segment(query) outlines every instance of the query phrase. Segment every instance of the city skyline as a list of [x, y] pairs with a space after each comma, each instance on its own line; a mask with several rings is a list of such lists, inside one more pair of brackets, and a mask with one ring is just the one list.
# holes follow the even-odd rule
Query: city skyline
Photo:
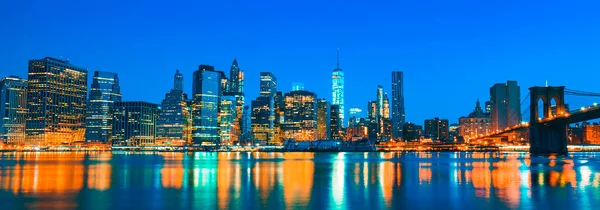
[[[288, 15], [265, 8], [259, 10], [265, 15], [242, 21], [235, 17], [224, 17], [215, 24], [195, 18], [200, 23], [189, 22], [186, 10], [202, 6], [212, 9], [207, 13], [215, 13], [226, 8], [244, 13], [245, 3], [241, 2], [230, 8], [218, 2], [199, 5], [191, 4], [187, 9], [175, 4], [166, 8], [168, 14], [178, 14], [161, 21], [132, 18], [121, 24], [96, 13], [86, 13], [76, 10], [96, 6], [100, 9], [116, 5], [108, 2], [104, 5], [88, 5], [94, 3], [60, 4], [40, 3], [39, 7], [29, 8], [26, 2], [9, 2], [1, 11], [2, 26], [18, 33], [1, 35], [0, 39], [6, 50], [0, 53], [0, 60], [7, 65], [1, 70], [2, 76], [15, 75], [26, 79], [26, 60], [49, 56], [67, 58], [91, 72], [98, 70], [118, 73], [121, 82], [123, 99], [129, 101], [141, 100], [159, 104], [172, 85], [169, 79], [176, 68], [189, 79], [199, 63], [213, 65], [219, 70], [226, 72], [233, 58], [237, 58], [245, 74], [246, 105], [258, 95], [259, 72], [271, 72], [278, 77], [280, 91], [289, 92], [292, 81], [305, 83], [305, 89], [331, 101], [331, 69], [335, 67], [333, 57], [337, 47], [343, 51], [345, 82], [345, 111], [354, 108], [365, 109], [364, 103], [372, 99], [372, 89], [380, 84], [390, 96], [389, 71], [403, 71], [405, 77], [406, 121], [420, 124], [423, 120], [438, 117], [454, 121], [472, 111], [472, 102], [478, 98], [483, 102], [488, 100], [488, 88], [493, 84], [511, 80], [518, 81], [521, 87], [544, 86], [546, 81], [551, 85], [564, 85], [576, 89], [595, 90], [593, 79], [600, 64], [596, 62], [599, 30], [588, 26], [597, 20], [590, 5], [548, 5], [533, 15], [527, 13], [537, 8], [536, 4], [520, 3], [517, 9], [510, 2], [498, 5], [478, 2], [444, 3], [431, 7], [424, 3], [390, 3], [389, 8], [379, 7], [365, 12], [371, 15], [365, 23], [350, 16], [360, 5], [348, 4], [330, 14], [319, 9], [311, 9], [315, 16], [302, 19], [299, 11], [286, 11]], [[36, 12], [40, 8], [53, 8], [59, 12], [68, 9], [83, 18], [74, 19], [61, 15], [47, 17], [49, 21], [66, 22], [51, 29], [58, 33], [41, 36], [31, 31], [42, 24]], [[121, 28], [132, 21], [139, 21], [144, 25], [156, 23], [154, 31]], [[229, 30], [251, 31], [251, 26], [264, 31], [243, 36], [226, 35]], [[314, 5], [327, 9], [337, 8], [338, 4], [309, 2], [299, 7], [309, 9]], [[133, 12], [143, 18], [157, 11], [159, 7], [146, 7]], [[194, 26], [206, 25], [206, 30], [213, 30], [215, 35], [196, 35]], [[65, 32], [67, 27], [80, 27], [86, 38]], [[445, 7], [458, 7], [471, 4], [464, 13], [447, 12]], [[573, 104], [589, 104], [592, 100], [574, 98], [568, 100]], [[282, 21], [289, 21], [290, 30], [270, 31], [281, 26]], [[507, 13], [489, 13], [481, 19], [479, 12], [493, 11], [504, 9]], [[353, 33], [357, 27], [373, 29], [368, 33]], [[320, 27], [334, 20], [342, 20], [332, 28]], [[124, 2], [120, 7], [126, 9], [135, 6]], [[410, 11], [426, 7], [422, 14]], [[560, 19], [553, 15], [556, 11], [563, 11]], [[321, 17], [325, 23], [312, 27]], [[190, 85], [186, 85], [185, 92], [191, 96]], [[167, 40], [151, 46], [144, 43], [153, 43], [160, 40]], [[400, 13], [392, 12], [392, 8], [402, 8]], [[223, 31], [221, 25], [227, 25], [232, 28]], [[282, 19], [271, 23], [265, 21], [278, 18]], [[521, 95], [526, 95], [526, 89], [522, 88]], [[88, 82], [92, 81], [92, 75], [88, 74]], [[114, 18], [123, 17], [119, 12]], [[180, 24], [168, 24], [180, 20]], [[43, 43], [45, 48], [35, 47]], [[435, 13], [439, 18], [429, 17]], [[553, 33], [560, 28], [561, 33]], [[380, 21], [387, 24], [374, 24]]]

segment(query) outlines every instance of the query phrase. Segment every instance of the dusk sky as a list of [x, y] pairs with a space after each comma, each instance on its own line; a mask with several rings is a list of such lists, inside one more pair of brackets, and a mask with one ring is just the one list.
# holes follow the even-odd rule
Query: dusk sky
[[[185, 76], [185, 91], [191, 95], [191, 76], [200, 64], [208, 64], [228, 73], [234, 56], [246, 74], [245, 87], [247, 104], [259, 94], [259, 71], [273, 72], [278, 79], [278, 90], [285, 92], [291, 90], [292, 82], [304, 82], [306, 90], [312, 91], [331, 102], [331, 75], [336, 63], [336, 48], [340, 48], [341, 66], [345, 73], [346, 109], [357, 107], [365, 110], [367, 101], [376, 99], [376, 86], [380, 83], [391, 98], [391, 71], [398, 70], [405, 72], [405, 99], [407, 120], [422, 124], [424, 119], [436, 117], [446, 118], [453, 122], [472, 111], [477, 97], [483, 102], [489, 98], [489, 88], [495, 83], [517, 80], [524, 98], [530, 86], [564, 85], [571, 89], [600, 92], [600, 1], [435, 1], [425, 0], [403, 1], [312, 1], [138, 1], [61, 1], [2, 0], [0, 4], [0, 77], [11, 75], [27, 77], [27, 61], [48, 56], [65, 59], [89, 71], [89, 84], [95, 70], [118, 72], [124, 100], [141, 100], [159, 103], [173, 86], [173, 75], [178, 68]], [[566, 97], [572, 108], [589, 104], [600, 99]]]

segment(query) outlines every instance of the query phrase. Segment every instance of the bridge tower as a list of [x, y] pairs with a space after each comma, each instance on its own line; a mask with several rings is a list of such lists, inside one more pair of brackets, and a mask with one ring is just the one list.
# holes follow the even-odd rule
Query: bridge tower
[[[552, 123], [540, 121], [539, 118], [546, 119], [553, 117], [552, 114], [552, 99], [554, 99], [556, 106], [556, 114], [560, 115], [567, 112], [565, 108], [564, 92], [565, 86], [549, 86], [545, 87], [533, 87], [529, 88], [530, 92], [530, 122], [529, 127], [530, 149], [530, 153], [543, 155], [548, 154], [558, 154], [560, 155], [567, 154], [567, 128], [568, 124], [566, 120], [552, 120]], [[543, 102], [543, 116], [538, 116], [539, 109], [538, 104], [539, 99]]]

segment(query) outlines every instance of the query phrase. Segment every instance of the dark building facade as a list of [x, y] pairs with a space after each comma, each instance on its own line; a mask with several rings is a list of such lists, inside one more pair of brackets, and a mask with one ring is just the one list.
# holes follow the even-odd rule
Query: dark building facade
[[501, 83], [493, 85], [490, 89], [491, 119], [491, 131], [501, 130], [507, 127], [514, 125], [520, 124], [522, 116], [521, 117], [520, 101], [521, 103], [520, 94], [520, 87], [518, 86], [516, 81], [512, 81], [508, 80], [506, 84]]
[[391, 109], [392, 109], [391, 113], [392, 117], [392, 138], [397, 139], [395, 138], [400, 138], [403, 136], [402, 131], [405, 120], [405, 113], [403, 87], [403, 72], [399, 71], [392, 71], [392, 105]]
[[87, 69], [76, 67], [67, 61], [49, 57], [46, 57], [41, 59], [29, 61], [27, 99], [27, 105], [28, 109], [26, 123], [26, 143], [35, 144], [58, 145], [62, 143], [68, 143], [85, 140], [85, 123], [87, 95]]
[[322, 140], [324, 140], [330, 137], [329, 131], [330, 107], [329, 102], [325, 99], [319, 99], [317, 102], [317, 139]]
[[445, 141], [449, 139], [449, 123], [447, 119], [440, 119], [436, 117], [436, 118], [425, 120], [425, 122], [424, 129], [425, 127], [424, 135], [431, 138], [432, 140], [441, 141]]
[[127, 102], [115, 102], [113, 110], [113, 145], [124, 146], [150, 146], [154, 145], [155, 141], [156, 120], [159, 115], [158, 105], [152, 103], [140, 101], [129, 101]]
[[89, 95], [89, 100], [87, 105], [86, 126], [86, 141], [107, 143], [111, 141], [112, 135], [112, 110], [115, 102], [120, 102], [122, 97], [117, 73], [99, 71], [95, 71]]
[[259, 96], [255, 101], [254, 99], [251, 103], [252, 108], [251, 123], [253, 138], [256, 142], [267, 144], [272, 144], [275, 136], [274, 129], [274, 102], [273, 97], [269, 96]]
[[330, 108], [330, 112], [329, 117], [330, 115], [329, 126], [329, 139], [336, 140], [340, 140], [342, 139], [344, 135], [343, 130], [343, 123], [339, 113], [341, 110], [339, 105], [331, 105]]
[[11, 144], [16, 145], [25, 144], [25, 128], [27, 109], [27, 80], [25, 79], [14, 76], [11, 76], [0, 79], [0, 140], [6, 144]]
[[422, 134], [422, 127], [413, 123], [409, 122], [407, 122], [403, 124], [403, 135], [402, 139], [407, 142], [412, 142], [419, 141], [420, 138]]
[[200, 65], [198, 70], [193, 73], [193, 91], [192, 114], [192, 124], [191, 133], [193, 146], [215, 146], [220, 142], [219, 123], [218, 121], [220, 96], [222, 95], [223, 85], [221, 81], [223, 73], [215, 70], [213, 66], [207, 65]]
[[184, 79], [182, 74], [177, 70], [174, 77], [174, 87], [165, 96], [161, 103], [161, 108], [159, 116], [156, 122], [156, 140], [163, 140], [169, 142], [177, 142], [181, 141], [187, 144], [191, 144], [191, 109], [188, 103], [188, 97], [186, 93], [184, 93], [183, 88]]

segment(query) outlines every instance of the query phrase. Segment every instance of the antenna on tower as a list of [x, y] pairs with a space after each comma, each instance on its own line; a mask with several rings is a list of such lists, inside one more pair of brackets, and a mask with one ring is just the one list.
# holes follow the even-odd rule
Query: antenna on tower
[[337, 48], [337, 61], [336, 68], [339, 69], [339, 48]]
[[548, 80], [546, 80], [546, 87], [548, 87]]

